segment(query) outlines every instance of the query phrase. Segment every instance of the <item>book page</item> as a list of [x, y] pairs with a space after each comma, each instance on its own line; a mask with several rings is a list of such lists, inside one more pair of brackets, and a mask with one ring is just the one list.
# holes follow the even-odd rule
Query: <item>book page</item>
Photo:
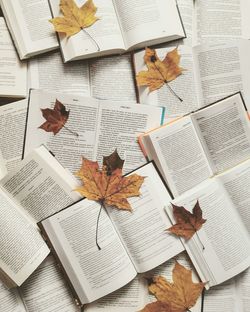
[[185, 31], [187, 38], [183, 39], [184, 44], [187, 45], [192, 46], [194, 41], [193, 34], [194, 36], [194, 23], [195, 19], [194, 12], [194, 0], [177, 0], [178, 7], [180, 12]]
[[17, 291], [13, 289], [14, 290], [8, 290], [0, 280], [0, 303], [1, 311], [4, 312], [27, 312]]
[[195, 1], [197, 18], [198, 41], [199, 43], [204, 42], [224, 41], [237, 38], [241, 38], [250, 39], [250, 26], [249, 19], [246, 12], [249, 12], [249, 1], [245, 0], [227, 0], [226, 2], [222, 0], [212, 0], [208, 1], [199, 0]]
[[[21, 160], [22, 156], [24, 135], [25, 129], [27, 109], [27, 99], [15, 102], [0, 106], [0, 151], [2, 152], [3, 162], [1, 162], [0, 167], [3, 165], [6, 167], [7, 171], [13, 170], [18, 164]], [[8, 129], [8, 131], [5, 130]]]
[[247, 106], [250, 99], [250, 92], [248, 87], [250, 80], [249, 69], [250, 71], [250, 62], [248, 56], [250, 52], [250, 44], [248, 40], [233, 40], [226, 43], [204, 45], [197, 46], [193, 48], [194, 58], [194, 62], [196, 66], [196, 72], [201, 83], [199, 99], [200, 106], [204, 106], [214, 102], [227, 96], [240, 91], [243, 93]]
[[162, 116], [162, 108], [143, 105], [139, 105], [123, 101], [118, 102], [100, 101], [100, 106], [98, 118], [97, 134], [96, 139], [95, 158], [102, 164], [102, 157], [111, 154], [116, 148], [121, 158], [125, 159], [125, 163], [123, 169], [123, 173], [129, 172], [146, 163], [146, 160], [139, 146], [137, 138], [141, 134], [152, 128], [158, 127], [160, 125]]
[[46, 0], [1, 0], [3, 11], [14, 39], [17, 43], [17, 48], [21, 59], [31, 56], [31, 55], [54, 49], [58, 46], [56, 35], [52, 27], [48, 21], [51, 17], [48, 1]]
[[22, 213], [12, 200], [1, 190], [0, 193], [0, 212], [1, 216], [0, 222], [0, 226], [2, 234], [0, 240], [0, 269], [4, 271], [16, 284], [20, 286], [45, 258], [48, 255], [49, 251], [39, 232], [38, 228], [30, 222], [26, 215]]
[[[206, 287], [210, 287], [223, 282], [233, 277], [249, 267], [250, 263], [250, 244], [249, 235], [236, 208], [227, 193], [223, 186], [214, 179], [206, 181], [172, 201], [176, 206], [184, 206], [187, 210], [191, 211], [197, 201], [198, 200], [203, 213], [202, 217], [207, 220], [199, 231], [189, 240], [181, 239], [202, 281], [207, 282]], [[173, 223], [176, 223], [173, 216], [173, 210], [171, 206], [167, 206], [167, 212]]]
[[250, 190], [250, 159], [249, 161], [244, 162], [225, 172], [217, 176], [216, 179], [218, 179], [222, 182], [230, 197], [238, 211], [246, 227], [250, 234]]
[[48, 54], [29, 60], [28, 68], [29, 76], [29, 88], [40, 89], [56, 92], [71, 93], [77, 95], [86, 96], [90, 96], [89, 68], [88, 63], [86, 62], [73, 62], [69, 64], [64, 64], [61, 56], [60, 52], [57, 51], [52, 53]]
[[0, 181], [0, 188], [9, 195], [16, 203], [20, 205], [33, 222], [37, 222], [49, 216], [73, 203], [81, 198], [77, 193], [73, 191], [78, 185], [78, 183], [70, 173], [65, 170], [55, 158], [49, 152], [44, 146], [42, 146], [31, 153], [12, 171]]
[[[97, 54], [104, 51], [112, 50], [117, 53], [125, 49], [123, 38], [112, 0], [95, 0], [95, 5], [97, 8], [96, 16], [100, 19], [89, 27], [84, 29], [78, 33], [68, 38], [63, 34], [59, 34], [61, 47], [65, 61], [81, 58], [81, 56], [88, 56]], [[59, 6], [60, 0], [50, 0], [53, 16], [56, 17], [61, 15]], [[85, 3], [85, 0], [75, 0], [76, 4], [80, 7]]]
[[7, 28], [4, 18], [0, 17], [0, 57], [1, 61], [0, 72], [0, 97], [25, 97], [27, 89], [27, 67], [25, 63], [21, 63], [19, 60], [14, 46]]
[[240, 93], [229, 97], [217, 103], [200, 110], [192, 115], [196, 128], [204, 148], [213, 168], [214, 173], [219, 173], [236, 165], [250, 157], [250, 131], [249, 120]]
[[147, 286], [146, 279], [142, 276], [138, 275], [134, 280], [125, 286], [118, 290], [102, 298], [91, 304], [86, 305], [84, 309], [85, 312], [97, 312], [101, 311], [112, 312], [117, 312], [119, 309], [119, 312], [129, 312], [140, 311], [144, 307], [145, 303], [145, 299], [147, 296]]
[[[92, 302], [116, 290], [130, 282], [136, 275], [136, 271], [117, 234], [105, 210], [103, 208], [100, 215], [99, 223], [97, 225], [97, 220], [100, 209], [100, 204], [86, 199], [79, 202], [42, 222], [42, 226], [48, 237], [49, 241], [60, 260], [82, 304]], [[97, 244], [101, 247], [99, 251]], [[98, 227], [98, 237], [96, 232]]]
[[247, 312], [249, 308], [250, 300], [250, 291], [249, 293], [250, 285], [250, 269], [248, 268], [247, 270], [242, 273], [237, 277], [236, 278], [237, 296], [239, 299], [239, 306], [240, 306], [242, 310], [240, 311], [245, 312]]
[[140, 190], [141, 194], [140, 197], [136, 197], [129, 199], [132, 208], [132, 212], [126, 211], [120, 211], [108, 207], [108, 212], [114, 225], [134, 264], [137, 272], [141, 273], [152, 269], [183, 251], [183, 247], [179, 239], [164, 231], [171, 226], [171, 224], [165, 212], [164, 207], [172, 200], [164, 184], [152, 163], [150, 163], [135, 171], [136, 174], [146, 177]]
[[125, 45], [126, 49], [132, 48], [134, 46], [143, 47], [148, 44], [151, 45], [180, 38], [185, 36], [177, 9], [175, 0], [170, 0], [166, 1], [162, 0], [154, 0], [150, 1], [144, 0], [137, 1], [129, 0], [115, 0], [113, 2], [117, 12], [118, 17], [125, 40]]
[[[67, 95], [60, 93], [52, 93], [36, 90], [32, 90], [30, 94], [30, 98], [28, 110], [28, 115], [25, 141], [24, 154], [25, 157], [32, 149], [44, 144], [54, 154], [63, 167], [68, 169], [74, 174], [80, 168], [82, 157], [94, 160], [94, 147], [96, 140], [96, 132], [99, 101], [92, 98]], [[55, 135], [51, 132], [47, 132], [40, 128], [39, 127], [46, 121], [42, 115], [41, 109], [49, 108], [53, 109], [57, 98], [65, 107], [65, 109], [70, 111], [67, 122], [63, 128]]]
[[27, 312], [49, 312], [53, 311], [70, 312], [80, 312], [80, 309], [76, 305], [73, 299], [72, 294], [69, 289], [68, 286], [63, 278], [62, 274], [57, 266], [53, 257], [49, 256], [36, 270], [25, 282], [20, 288], [20, 293], [24, 303], [26, 307]]
[[135, 88], [134, 75], [131, 62], [133, 62], [129, 53], [124, 55], [104, 58], [100, 58], [89, 62], [90, 69], [90, 73], [91, 95], [96, 98], [101, 99], [107, 99], [117, 101], [115, 100], [121, 101], [125, 100], [127, 101], [136, 102], [136, 92]]
[[5, 163], [4, 158], [3, 158], [1, 150], [0, 151], [0, 179], [4, 177], [7, 173], [7, 169]]
[[[180, 45], [178, 48], [178, 52], [181, 56], [180, 65], [184, 70], [176, 79], [162, 86], [161, 88], [150, 93], [148, 87], [138, 87], [140, 103], [163, 106], [166, 107], [166, 116], [170, 118], [186, 114], [197, 109], [198, 107], [198, 100], [196, 88], [198, 84], [198, 80], [196, 83], [196, 75], [194, 71], [192, 48], [188, 46]], [[145, 50], [134, 54], [135, 70], [137, 74], [143, 70], [147, 70], [147, 67], [144, 62], [144, 58]], [[165, 47], [167, 48], [155, 49], [160, 60], [164, 60], [167, 53], [175, 49], [177, 46]], [[176, 96], [173, 92], [174, 92], [178, 95]], [[181, 100], [178, 99], [179, 96]]]
[[209, 177], [213, 174], [201, 144], [195, 130], [193, 123], [189, 116], [180, 119], [170, 124], [168, 124], [148, 134], [148, 135], [154, 155], [152, 159], [156, 159], [160, 164], [160, 168], [165, 179], [169, 185], [172, 193], [176, 196], [193, 187]]

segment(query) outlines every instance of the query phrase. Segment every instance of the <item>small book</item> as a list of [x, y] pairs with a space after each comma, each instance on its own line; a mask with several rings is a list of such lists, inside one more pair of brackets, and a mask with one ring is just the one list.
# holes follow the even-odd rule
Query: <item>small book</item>
[[47, 0], [36, 0], [32, 1], [22, 0], [0, 0], [1, 7], [13, 40], [21, 60], [58, 48], [58, 42], [52, 26], [48, 21], [51, 17], [49, 5]]
[[[75, 60], [106, 55], [123, 53], [128, 50], [135, 50], [149, 45], [153, 45], [186, 37], [177, 5], [175, 0], [160, 0], [150, 2], [146, 0], [135, 1], [133, 0], [94, 0], [97, 10], [96, 15], [99, 19], [92, 26], [83, 29], [78, 33], [68, 38], [64, 34], [60, 33], [59, 38], [62, 54], [65, 62]], [[53, 16], [57, 17], [61, 15], [60, 8], [60, 0], [49, 0]], [[84, 1], [75, 0], [76, 4], [80, 7]]]
[[27, 89], [27, 67], [26, 63], [21, 63], [19, 59], [12, 41], [7, 28], [4, 18], [0, 16], [0, 58], [1, 62], [0, 71], [0, 97], [17, 98], [22, 98], [26, 97]]
[[[40, 222], [39, 226], [45, 239], [61, 265], [75, 295], [81, 305], [94, 301], [122, 287], [134, 279], [140, 273], [153, 269], [182, 251], [183, 247], [179, 239], [164, 231], [171, 224], [163, 208], [171, 200], [170, 194], [152, 162], [132, 172], [145, 177], [140, 196], [129, 199], [133, 212], [122, 211], [109, 207], [102, 210], [98, 229], [98, 237], [96, 237], [96, 230], [98, 214], [100, 209], [100, 203], [84, 199]], [[96, 243], [96, 239], [101, 249], [99, 250]]]
[[[163, 108], [144, 105], [138, 105], [130, 101], [118, 101], [100, 100], [89, 97], [84, 97], [68, 94], [47, 92], [42, 90], [31, 90], [29, 99], [25, 137], [24, 146], [24, 156], [28, 154], [32, 149], [44, 144], [51, 150], [63, 166], [74, 173], [80, 168], [82, 156], [92, 160], [102, 161], [102, 156], [111, 154], [116, 148], [121, 157], [126, 160], [125, 165], [125, 172], [129, 172], [146, 163], [146, 160], [138, 144], [138, 135], [144, 133], [153, 127], [160, 126], [164, 112]], [[64, 105], [66, 112], [69, 112], [67, 121], [64, 126], [55, 134], [52, 132], [47, 132], [40, 127], [46, 122], [42, 112], [47, 109], [54, 109], [57, 100]]]
[[174, 196], [177, 196], [217, 173], [220, 173], [227, 169], [231, 168], [250, 157], [250, 132], [248, 116], [241, 93], [237, 93], [220, 101], [198, 110], [186, 116], [180, 118], [161, 127], [148, 132], [139, 138], [140, 144], [145, 155], [154, 160], [169, 186]]
[[28, 155], [16, 168], [6, 175], [0, 181], [0, 212], [1, 216], [0, 223], [1, 240], [0, 243], [0, 277], [5, 284], [9, 287], [20, 286], [34, 271], [48, 255], [49, 251], [41, 236], [37, 226], [37, 222], [50, 215], [60, 210], [70, 204], [80, 199], [79, 195], [72, 191], [77, 187], [78, 183], [70, 173], [66, 171], [45, 147], [41, 146]]

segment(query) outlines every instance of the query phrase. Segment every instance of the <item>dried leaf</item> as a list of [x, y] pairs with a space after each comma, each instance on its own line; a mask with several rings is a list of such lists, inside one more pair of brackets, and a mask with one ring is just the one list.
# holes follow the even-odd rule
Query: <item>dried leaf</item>
[[[205, 285], [206, 284], [201, 282], [197, 283], [193, 283], [192, 278], [192, 271], [187, 269], [183, 266], [176, 262], [175, 266], [172, 273], [173, 279], [173, 283], [167, 281], [164, 277], [160, 276], [154, 278], [152, 283], [149, 287], [149, 291], [154, 294], [158, 301], [162, 303], [162, 305], [158, 304], [158, 305], [162, 310], [156, 310], [157, 304], [154, 305], [150, 304], [145, 307], [141, 312], [154, 312], [158, 311], [171, 312], [183, 312], [187, 311], [196, 304], [196, 302], [202, 291]], [[165, 306], [166, 310], [164, 310]]]
[[56, 99], [56, 101], [53, 109], [48, 108], [44, 109], [41, 109], [43, 117], [47, 120], [38, 128], [42, 129], [47, 132], [53, 132], [55, 136], [62, 128], [66, 123], [68, 119], [70, 111], [66, 111], [65, 107], [61, 102]]
[[[131, 207], [127, 199], [127, 198], [141, 195], [139, 190], [145, 178], [135, 174], [124, 177], [122, 175], [122, 169], [118, 168], [114, 169], [109, 175], [107, 169], [108, 168], [104, 165], [101, 171], [98, 164], [99, 163], [91, 161], [87, 159], [83, 158], [82, 161], [82, 165], [80, 169], [76, 174], [82, 181], [83, 185], [76, 189], [81, 195], [91, 200], [99, 201], [101, 203], [108, 206], [112, 206], [122, 210], [127, 210], [131, 211]], [[112, 169], [117, 165], [111, 163], [109, 165]], [[108, 159], [110, 160], [111, 155]]]
[[184, 69], [179, 66], [180, 60], [180, 56], [177, 48], [167, 53], [167, 55], [162, 62], [158, 57], [156, 51], [148, 48], [146, 48], [145, 53], [144, 59], [146, 66], [147, 64], [148, 70], [146, 71], [142, 71], [137, 74], [136, 78], [138, 86], [147, 86], [150, 92], [154, 91], [160, 88], [165, 84], [177, 78], [181, 74]]
[[166, 303], [159, 301], [155, 301], [157, 302], [150, 303], [145, 306], [140, 312], [172, 312], [171, 307]]
[[104, 156], [103, 159], [103, 166], [106, 166], [107, 170], [107, 174], [110, 175], [111, 175], [114, 170], [118, 168], [121, 169], [122, 169], [124, 164], [124, 160], [121, 159], [116, 149], [112, 154], [108, 156]]
[[200, 207], [199, 202], [197, 201], [192, 211], [193, 213], [190, 212], [183, 207], [172, 204], [174, 217], [177, 223], [168, 229], [166, 230], [178, 236], [181, 236], [187, 239], [190, 239], [202, 226], [206, 221], [206, 220], [202, 218], [202, 211]]
[[62, 17], [57, 17], [50, 20], [50, 22], [54, 25], [55, 31], [65, 33], [67, 37], [69, 37], [76, 34], [82, 29], [89, 27], [95, 23], [98, 19], [95, 14], [98, 8], [94, 5], [93, 0], [88, 0], [79, 8], [73, 0], [60, 0], [60, 9], [64, 16]]

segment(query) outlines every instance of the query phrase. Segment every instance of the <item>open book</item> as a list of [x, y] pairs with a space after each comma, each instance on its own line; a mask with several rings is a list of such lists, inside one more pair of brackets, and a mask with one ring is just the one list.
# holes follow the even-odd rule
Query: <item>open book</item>
[[27, 87], [27, 67], [25, 63], [20, 62], [14, 47], [6, 25], [4, 18], [0, 16], [0, 57], [1, 61], [0, 74], [0, 97], [19, 98], [26, 97]]
[[0, 253], [0, 277], [9, 287], [20, 286], [47, 256], [49, 251], [40, 234], [36, 224], [40, 220], [60, 210], [66, 206], [80, 199], [79, 195], [71, 190], [76, 189], [77, 184], [76, 180], [66, 171], [48, 151], [43, 145], [29, 155], [12, 171], [3, 178], [0, 182], [0, 212], [1, 216], [0, 225], [1, 232]]
[[149, 163], [133, 172], [146, 177], [141, 189], [141, 196], [129, 199], [133, 212], [122, 211], [109, 207], [102, 211], [100, 218], [98, 240], [101, 250], [98, 250], [96, 243], [96, 222], [100, 207], [99, 203], [85, 199], [40, 222], [39, 225], [46, 240], [62, 266], [66, 277], [69, 282], [80, 304], [86, 304], [106, 295], [125, 285], [135, 278], [137, 274], [153, 269], [182, 251], [183, 247], [179, 239], [163, 231], [171, 224], [164, 210], [164, 206], [172, 199], [153, 163]]
[[0, 0], [1, 7], [9, 29], [17, 49], [20, 59], [24, 59], [58, 48], [58, 42], [52, 26], [50, 25], [48, 21], [51, 17], [48, 1], [46, 0], [35, 0], [31, 1], [25, 0]]
[[[146, 0], [137, 1], [131, 0], [95, 0], [94, 2], [97, 8], [96, 16], [100, 19], [91, 26], [68, 38], [63, 34], [59, 34], [59, 39], [64, 61], [76, 60], [104, 55], [122, 53], [128, 50], [132, 50], [151, 45], [174, 40], [185, 37], [185, 34], [175, 0], [159, 0], [150, 2]], [[49, 0], [54, 18], [60, 15], [60, 0]], [[84, 4], [84, 0], [74, 0], [79, 7]]]
[[[125, 165], [125, 171], [128, 172], [147, 162], [137, 142], [137, 136], [148, 130], [161, 124], [163, 109], [159, 107], [151, 107], [147, 105], [139, 105], [125, 101], [109, 101], [99, 100], [88, 97], [83, 97], [58, 93], [51, 93], [39, 90], [31, 90], [30, 95], [28, 109], [26, 130], [24, 152], [24, 156], [34, 148], [44, 143], [50, 151], [52, 151], [63, 166], [74, 173], [80, 168], [82, 156], [92, 160], [96, 160], [101, 161], [104, 155], [109, 155], [117, 148], [122, 158], [126, 160]], [[38, 127], [43, 124], [45, 120], [42, 115], [41, 109], [50, 108], [54, 107], [56, 99], [64, 104], [67, 111], [70, 110], [68, 121], [62, 129], [55, 135], [51, 132], [46, 132]]]
[[174, 195], [176, 196], [193, 187], [209, 177], [236, 165], [250, 157], [250, 133], [248, 117], [241, 94], [237, 93], [209, 106], [203, 108], [187, 116], [180, 118], [175, 121], [149, 132], [140, 137], [139, 141], [142, 148], [149, 159], [153, 159], [156, 163]]
[[[180, 62], [180, 66], [185, 69], [182, 74], [168, 84], [177, 94], [183, 101], [181, 102], [176, 98], [166, 85], [157, 90], [150, 93], [146, 87], [138, 87], [138, 100], [140, 103], [158, 105], [166, 107], [166, 117], [174, 117], [189, 113], [216, 101], [229, 95], [240, 91], [243, 93], [248, 109], [250, 109], [250, 92], [249, 88], [250, 78], [250, 62], [249, 58], [250, 48], [250, 41], [242, 39], [240, 40], [234, 40], [224, 43], [203, 44], [198, 46], [192, 47], [185, 45], [179, 45], [178, 50], [181, 57]], [[145, 52], [141, 51], [134, 54], [134, 65], [136, 74], [146, 69], [143, 58]], [[174, 46], [168, 47], [156, 49], [157, 54], [161, 60], [165, 57], [166, 53], [174, 49]]]
[[[213, 286], [221, 283], [231, 278], [246, 269], [250, 266], [250, 241], [249, 237], [250, 225], [249, 211], [250, 207], [250, 195], [248, 191], [250, 183], [250, 159], [234, 168], [203, 182], [191, 190], [174, 199], [173, 203], [191, 210], [198, 199], [203, 213], [203, 218], [208, 219], [199, 231], [188, 241], [181, 239], [202, 281], [207, 281], [207, 286]], [[175, 223], [173, 216], [172, 207], [168, 206], [166, 208], [171, 220]]]

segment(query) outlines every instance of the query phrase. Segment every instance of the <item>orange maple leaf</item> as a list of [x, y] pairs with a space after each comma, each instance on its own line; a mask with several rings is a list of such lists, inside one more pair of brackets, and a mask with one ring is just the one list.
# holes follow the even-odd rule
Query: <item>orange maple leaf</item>
[[41, 109], [43, 117], [47, 120], [38, 128], [42, 129], [47, 132], [53, 132], [55, 136], [65, 125], [68, 119], [70, 111], [69, 110], [67, 111], [65, 107], [61, 102], [56, 99], [56, 101], [53, 109], [48, 108], [44, 109]]
[[149, 287], [149, 291], [154, 294], [158, 301], [153, 303], [148, 304], [141, 312], [182, 312], [189, 311], [189, 309], [195, 305], [197, 300], [201, 293], [206, 283], [198, 282], [200, 283], [193, 283], [192, 278], [192, 271], [186, 268], [177, 262], [176, 262], [172, 273], [173, 279], [173, 283], [167, 281], [164, 277], [160, 276], [153, 278], [153, 283]]
[[83, 158], [82, 161], [82, 165], [80, 169], [76, 174], [83, 182], [83, 186], [81, 186], [76, 189], [80, 194], [88, 199], [100, 202], [102, 206], [106, 205], [115, 207], [122, 210], [127, 210], [131, 211], [132, 209], [127, 199], [127, 198], [141, 195], [140, 194], [140, 188], [145, 178], [135, 174], [124, 177], [122, 175], [122, 168], [123, 164], [116, 165], [108, 169], [107, 165], [105, 165], [107, 162], [104, 157], [104, 164], [101, 171], [98, 164], [99, 163]]
[[187, 210], [182, 206], [177, 206], [173, 204], [172, 203], [174, 217], [177, 223], [168, 229], [166, 230], [178, 236], [181, 236], [187, 239], [190, 239], [202, 226], [206, 221], [206, 220], [202, 218], [202, 211], [200, 207], [199, 202], [197, 201], [192, 211], [192, 213]]

